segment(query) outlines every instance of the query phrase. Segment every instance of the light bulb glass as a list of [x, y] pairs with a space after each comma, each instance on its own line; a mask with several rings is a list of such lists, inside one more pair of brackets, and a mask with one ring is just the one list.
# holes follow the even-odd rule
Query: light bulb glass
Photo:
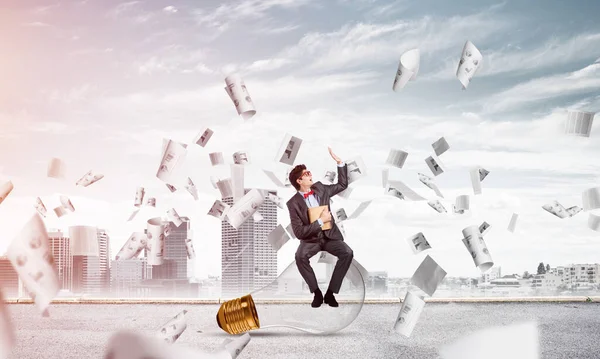
[[[353, 260], [343, 280], [340, 292], [335, 295], [340, 307], [331, 307], [324, 302], [319, 308], [313, 308], [311, 304], [313, 297], [299, 272], [295, 260], [272, 283], [243, 297], [227, 301], [222, 305], [217, 314], [217, 324], [225, 331], [231, 334], [238, 334], [251, 330], [278, 327], [287, 327], [315, 334], [329, 334], [343, 329], [352, 323], [361, 311], [365, 297], [365, 286], [362, 266]], [[323, 256], [315, 255], [310, 262], [318, 281], [320, 290], [325, 293], [335, 266], [336, 258], [328, 254]]]

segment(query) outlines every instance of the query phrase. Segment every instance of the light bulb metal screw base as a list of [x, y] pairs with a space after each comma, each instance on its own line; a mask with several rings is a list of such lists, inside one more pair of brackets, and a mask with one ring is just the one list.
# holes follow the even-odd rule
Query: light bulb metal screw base
[[222, 304], [216, 316], [217, 323], [221, 329], [230, 334], [240, 334], [255, 329], [259, 329], [260, 327], [259, 319], [254, 301], [251, 295], [247, 295], [242, 297], [227, 301]]

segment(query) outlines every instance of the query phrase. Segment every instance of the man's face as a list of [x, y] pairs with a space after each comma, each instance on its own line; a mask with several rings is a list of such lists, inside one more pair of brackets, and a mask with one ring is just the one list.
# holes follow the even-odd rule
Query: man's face
[[301, 185], [299, 186], [303, 186], [307, 187], [312, 185], [313, 184], [312, 180], [312, 176], [311, 172], [307, 170], [303, 170], [302, 176], [296, 181]]

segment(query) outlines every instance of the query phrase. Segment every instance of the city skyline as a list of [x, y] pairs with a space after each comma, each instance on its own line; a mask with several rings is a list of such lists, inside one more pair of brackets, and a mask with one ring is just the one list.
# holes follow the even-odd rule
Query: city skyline
[[[349, 186], [355, 188], [349, 200], [334, 198], [349, 214], [363, 201], [376, 198], [360, 217], [344, 222], [346, 238], [357, 260], [369, 271], [383, 270], [396, 277], [410, 277], [427, 253], [451, 276], [481, 276], [461, 240], [463, 228], [487, 221], [492, 227], [484, 237], [495, 264], [508, 273], [521, 273], [541, 258], [550, 263], [596, 263], [599, 234], [587, 228], [588, 211], [561, 220], [540, 207], [556, 199], [566, 207], [581, 205], [581, 192], [597, 185], [600, 173], [597, 121], [589, 138], [564, 136], [558, 129], [568, 109], [595, 111], [600, 107], [598, 72], [600, 68], [600, 26], [592, 15], [600, 10], [598, 2], [582, 1], [576, 8], [558, 0], [498, 4], [490, 2], [440, 4], [354, 0], [321, 3], [314, 0], [291, 1], [237, 0], [230, 3], [181, 1], [129, 2], [107, 1], [26, 2], [9, 1], [0, 6], [0, 33], [10, 37], [0, 43], [7, 55], [0, 64], [4, 80], [0, 88], [0, 122], [3, 126], [0, 156], [0, 181], [12, 181], [15, 189], [0, 205], [0, 222], [5, 236], [0, 242], [1, 254], [31, 215], [36, 197], [41, 197], [48, 210], [46, 228], [65, 228], [72, 225], [90, 225], [109, 230], [112, 254], [117, 252], [132, 232], [145, 230], [148, 217], [164, 216], [169, 207], [190, 218], [197, 257], [195, 275], [201, 278], [220, 273], [221, 221], [206, 214], [220, 193], [210, 185], [210, 176], [226, 177], [235, 151], [247, 151], [252, 162], [245, 167], [246, 188], [273, 188], [285, 201], [295, 192], [289, 188], [276, 188], [261, 169], [286, 170], [273, 160], [286, 132], [304, 140], [295, 163], [306, 163], [317, 179], [336, 167], [327, 154], [327, 144], [345, 161], [360, 156], [366, 161], [368, 176]], [[432, 176], [423, 160], [432, 154], [432, 144], [443, 135], [451, 147], [441, 158], [448, 170], [435, 178], [447, 210], [458, 195], [470, 194], [471, 211], [464, 215], [438, 214], [422, 202], [403, 201], [383, 194], [381, 172], [390, 149], [401, 149], [410, 153], [402, 169], [390, 168], [390, 179], [401, 180], [429, 200], [436, 196], [418, 181], [417, 172]], [[156, 176], [164, 137], [189, 144], [187, 158], [178, 174], [174, 194]], [[224, 89], [224, 77], [233, 72], [241, 73], [258, 113], [250, 120], [242, 120]], [[482, 65], [465, 91], [454, 75], [466, 40], [472, 41], [483, 53]], [[396, 93], [391, 89], [401, 53], [419, 47], [422, 59], [417, 79]], [[128, 223], [138, 185], [157, 200], [157, 208], [145, 207]], [[491, 172], [482, 183], [482, 195], [473, 196], [468, 169], [480, 165]], [[422, 231], [433, 249], [414, 256], [405, 239]], [[45, 177], [51, 157], [63, 158], [67, 166], [66, 180]], [[278, 271], [293, 261], [298, 242], [292, 239], [278, 251]], [[76, 210], [58, 219], [53, 215], [61, 194], [69, 196]], [[74, 183], [90, 169], [106, 176], [87, 188]], [[191, 142], [207, 126], [215, 132], [204, 149]], [[212, 168], [207, 153], [222, 151], [227, 165]], [[188, 175], [200, 190], [197, 202], [183, 187]], [[515, 233], [506, 230], [513, 212], [520, 213]], [[286, 210], [277, 209], [279, 221], [285, 228], [290, 221]]]

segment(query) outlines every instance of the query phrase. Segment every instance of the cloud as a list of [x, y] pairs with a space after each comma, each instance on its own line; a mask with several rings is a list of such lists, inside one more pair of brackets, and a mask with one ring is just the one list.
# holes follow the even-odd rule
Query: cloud
[[492, 95], [484, 104], [485, 112], [492, 113], [506, 111], [517, 109], [533, 102], [545, 100], [577, 94], [584, 94], [595, 91], [600, 87], [600, 62], [596, 62], [576, 71], [543, 77], [520, 83], [508, 89]]
[[265, 17], [269, 11], [275, 8], [286, 9], [298, 8], [306, 5], [312, 2], [312, 0], [243, 0], [235, 3], [223, 4], [211, 11], [207, 11], [200, 9], [194, 10], [195, 20], [197, 24], [219, 29], [224, 30], [228, 28], [231, 23], [246, 19], [260, 19]]
[[489, 17], [489, 11], [476, 14], [442, 19], [427, 16], [417, 20], [406, 20], [383, 23], [360, 23], [342, 26], [339, 30], [325, 33], [314, 32], [304, 35], [298, 43], [285, 49], [274, 57], [287, 64], [293, 64], [302, 66], [314, 71], [336, 70], [362, 67], [367, 68], [378, 65], [385, 65], [397, 62], [402, 52], [412, 48], [417, 47], [424, 53], [434, 56], [438, 53], [455, 47], [456, 39], [468, 36], [474, 40], [482, 40], [508, 26], [509, 22]]
[[287, 26], [273, 27], [265, 27], [254, 30], [253, 29], [254, 33], [264, 35], [271, 35], [287, 33], [297, 29], [300, 28], [300, 25], [285, 25]]
[[157, 54], [142, 62], [136, 63], [138, 73], [142, 75], [150, 75], [160, 73], [192, 73], [211, 74], [215, 72], [202, 62], [207, 56], [207, 51], [197, 49], [193, 50], [189, 50], [182, 46], [172, 45], [160, 49]]
[[168, 13], [175, 13], [179, 10], [176, 7], [172, 6], [168, 6], [164, 8], [163, 7], [163, 11], [167, 12]]
[[[590, 60], [600, 56], [600, 33], [589, 33], [585, 34], [578, 34], [566, 39], [552, 38], [539, 45], [525, 50], [519, 46], [509, 44], [503, 49], [483, 51], [483, 61], [475, 77], [482, 77], [509, 74], [513, 76], [561, 65], [566, 65], [575, 61]], [[447, 60], [444, 65], [439, 71], [426, 75], [425, 79], [449, 79], [454, 77], [458, 63], [458, 52], [455, 59]], [[481, 44], [475, 43], [476, 46], [484, 46], [485, 42]]]
[[23, 23], [22, 26], [27, 27], [52, 27], [54, 26], [47, 23], [36, 21], [38, 22], [31, 22]]

